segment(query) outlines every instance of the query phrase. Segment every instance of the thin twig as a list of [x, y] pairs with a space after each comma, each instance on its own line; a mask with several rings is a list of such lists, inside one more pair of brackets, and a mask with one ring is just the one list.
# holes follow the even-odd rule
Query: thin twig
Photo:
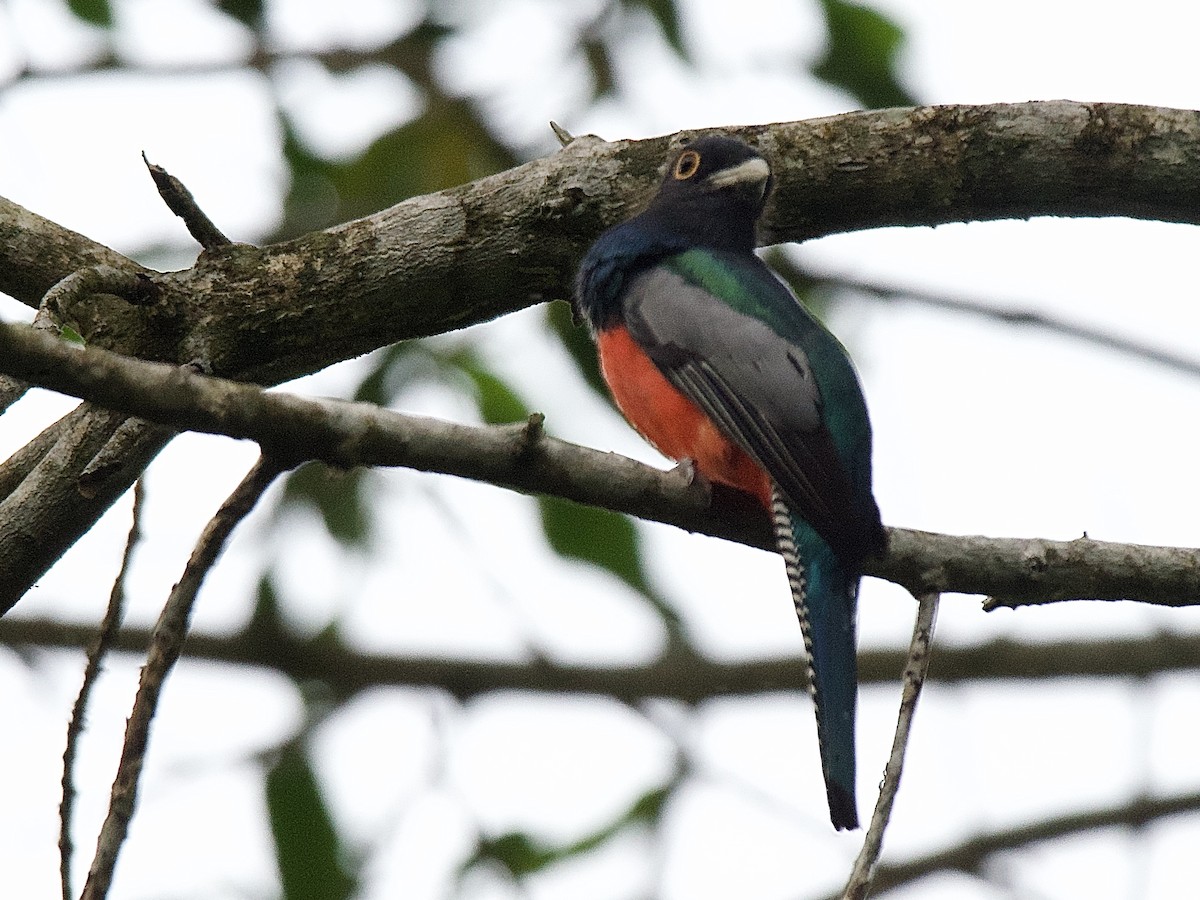
[[809, 287], [848, 291], [888, 304], [911, 303], [958, 314], [976, 316], [1009, 326], [1034, 328], [1066, 338], [1083, 342], [1106, 351], [1118, 353], [1168, 368], [1191, 377], [1200, 377], [1200, 357], [1181, 354], [1091, 326], [1055, 317], [1032, 306], [998, 305], [976, 299], [967, 299], [926, 290], [886, 284], [846, 276], [815, 273], [794, 262], [786, 253], [772, 251], [769, 255], [770, 264], [791, 283]]
[[190, 234], [208, 252], [232, 244], [231, 240], [223, 234], [199, 206], [191, 193], [181, 181], [161, 167], [150, 162], [143, 151], [142, 157], [161, 197], [171, 211], [182, 219]]
[[118, 769], [113, 783], [109, 810], [98, 839], [96, 852], [80, 900], [104, 900], [110, 887], [115, 866], [135, 808], [138, 783], [147, 750], [150, 728], [166, 678], [181, 654], [196, 594], [236, 525], [244, 519], [280, 471], [274, 460], [262, 456], [206, 526], [197, 543], [180, 580], [172, 590], [156, 625], [127, 727]]
[[888, 824], [898, 789], [913, 719], [922, 688], [928, 672], [932, 641], [940, 595], [936, 593], [928, 593], [921, 597], [910, 648], [909, 659], [904, 672], [901, 704], [891, 753], [885, 769], [883, 782], [868, 831], [844, 892], [844, 900], [864, 900], [870, 888], [873, 870], [881, 852], [884, 833]]
[[143, 479], [134, 483], [132, 519], [120, 569], [113, 585], [107, 608], [99, 629], [88, 652], [82, 683], [71, 714], [63, 760], [62, 797], [60, 808], [60, 873], [63, 900], [72, 900], [73, 896], [70, 880], [70, 867], [73, 850], [71, 827], [75, 795], [74, 780], [74, 767], [79, 739], [83, 732], [88, 701], [99, 676], [103, 660], [117, 639], [125, 605], [127, 582], [134, 550], [141, 539], [141, 525], [144, 497]]

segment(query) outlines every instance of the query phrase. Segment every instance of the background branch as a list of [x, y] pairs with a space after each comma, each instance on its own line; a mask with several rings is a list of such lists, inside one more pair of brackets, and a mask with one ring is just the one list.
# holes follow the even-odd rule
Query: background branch
[[1143, 827], [1165, 817], [1189, 813], [1200, 809], [1200, 792], [1161, 798], [1137, 798], [1126, 804], [1101, 810], [1081, 812], [1049, 818], [1032, 824], [976, 836], [954, 847], [904, 863], [883, 865], [875, 872], [874, 891], [879, 895], [932, 874], [949, 871], [977, 873], [998, 853], [1018, 849], [1040, 842], [1100, 829], [1119, 827], [1134, 828]]
[[[781, 690], [801, 690], [806, 666], [800, 656], [728, 662], [714, 660], [685, 645], [673, 646], [650, 664], [623, 666], [566, 665], [542, 659], [504, 661], [404, 656], [360, 651], [331, 634], [303, 640], [285, 628], [255, 622], [234, 636], [191, 633], [186, 644], [187, 655], [196, 659], [273, 668], [297, 684], [322, 683], [338, 701], [380, 685], [408, 685], [439, 688], [463, 700], [493, 691], [510, 690], [607, 695], [632, 703], [661, 696], [692, 704], [714, 696], [748, 695]], [[930, 678], [941, 683], [993, 682], [1000, 679], [1052, 679], [1086, 677], [1139, 678], [1158, 673], [1200, 671], [1200, 637], [1162, 634], [1147, 638], [1022, 644], [1002, 639], [971, 647], [939, 646]], [[0, 643], [15, 648], [81, 648], [94, 638], [94, 627], [46, 619], [27, 619], [11, 616], [0, 619]], [[905, 652], [864, 648], [859, 651], [859, 682], [894, 684], [906, 664]], [[114, 649], [127, 653], [144, 653], [151, 639], [148, 628], [125, 626], [114, 643]]]

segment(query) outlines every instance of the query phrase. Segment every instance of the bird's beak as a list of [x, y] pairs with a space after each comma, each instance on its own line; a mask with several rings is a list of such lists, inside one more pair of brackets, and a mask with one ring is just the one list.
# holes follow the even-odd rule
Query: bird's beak
[[757, 186], [760, 191], [764, 189], [771, 174], [768, 163], [760, 157], [753, 157], [737, 165], [714, 172], [706, 179], [708, 185], [715, 189], [720, 189], [737, 186]]

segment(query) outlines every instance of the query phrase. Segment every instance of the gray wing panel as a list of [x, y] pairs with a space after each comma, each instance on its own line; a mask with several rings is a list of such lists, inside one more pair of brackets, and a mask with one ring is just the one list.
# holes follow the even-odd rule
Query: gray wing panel
[[665, 267], [655, 267], [640, 274], [629, 284], [624, 300], [626, 327], [671, 382], [710, 416], [723, 432], [763, 466], [803, 518], [836, 549], [846, 546], [850, 539], [850, 485], [823, 420], [821, 395], [804, 352], [777, 334], [765, 322], [737, 310]]

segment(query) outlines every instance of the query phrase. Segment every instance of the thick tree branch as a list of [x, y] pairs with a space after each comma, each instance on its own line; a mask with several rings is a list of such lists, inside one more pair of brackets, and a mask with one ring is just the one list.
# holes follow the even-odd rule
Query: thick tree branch
[[[803, 689], [806, 664], [800, 656], [773, 659], [725, 662], [710, 659], [681, 644], [649, 664], [616, 667], [558, 664], [543, 659], [507, 662], [397, 656], [359, 651], [330, 636], [301, 640], [285, 628], [256, 623], [234, 636], [191, 633], [185, 649], [190, 658], [275, 669], [297, 683], [321, 682], [339, 702], [367, 689], [391, 684], [440, 688], [462, 700], [499, 690], [602, 695], [633, 703], [658, 696], [692, 704], [713, 697]], [[929, 678], [942, 684], [1089, 677], [1139, 678], [1163, 672], [1200, 672], [1200, 637], [1164, 635], [1149, 638], [1027, 644], [999, 640], [972, 647], [939, 646]], [[0, 643], [12, 647], [83, 648], [94, 638], [95, 626], [46, 619], [0, 618]], [[907, 663], [904, 651], [863, 649], [859, 654], [859, 679], [862, 684], [895, 683]], [[114, 651], [143, 654], [150, 642], [150, 630], [125, 626], [115, 640]]]
[[[77, 323], [89, 344], [179, 365], [201, 360], [222, 377], [273, 384], [401, 339], [451, 330], [548, 299], [567, 297], [578, 256], [599, 231], [644, 204], [675, 136], [630, 142], [579, 138], [554, 155], [448, 191], [416, 198], [364, 218], [268, 248], [234, 246], [201, 257], [189, 271], [149, 274], [157, 301], [139, 306], [102, 293], [91, 297], [91, 319]], [[761, 234], [764, 242], [792, 241], [856, 229], [1041, 215], [1117, 215], [1185, 222], [1200, 220], [1200, 113], [1140, 106], [1051, 102], [881, 110], [799, 122], [725, 129], [758, 145], [773, 161], [778, 185]], [[0, 289], [35, 307], [48, 288], [79, 269], [102, 264], [139, 273], [136, 263], [0, 198]], [[120, 477], [108, 480], [102, 503], [70, 494], [80, 469], [58, 468], [54, 486], [66, 521], [88, 524], [128, 486], [162, 443], [148, 439], [133, 444], [137, 451]], [[53, 521], [35, 523], [56, 548], [70, 545], [79, 533], [76, 525], [53, 537]], [[45, 552], [29, 570], [35, 578], [57, 557]], [[1030, 598], [1010, 591], [1006, 603]]]
[[136, 263], [113, 250], [31, 212], [0, 196], [0, 290], [34, 309], [38, 308], [44, 295], [56, 284], [74, 272], [92, 266], [109, 266], [133, 272], [143, 271]]
[[[161, 284], [185, 320], [173, 362], [210, 358], [217, 374], [273, 384], [403, 338], [442, 332], [548, 299], [568, 297], [574, 268], [582, 249], [602, 229], [642, 205], [657, 180], [661, 162], [677, 136], [638, 141], [577, 140], [559, 153], [458, 188], [410, 200], [374, 215], [269, 248], [238, 247], [182, 273], [161, 277]], [[880, 110], [791, 123], [725, 129], [758, 144], [774, 163], [778, 185], [762, 234], [772, 244], [867, 228], [1048, 215], [1136, 217], [1188, 222], [1200, 221], [1200, 117], [1194, 112], [1150, 107], [1054, 102]], [[0, 207], [0, 270], [20, 284], [31, 265], [44, 274], [46, 263], [5, 248], [25, 211], [8, 203]], [[42, 283], [43, 289], [81, 265], [78, 247], [71, 261]]]
[[[195, 374], [183, 368], [129, 359], [96, 348], [78, 349], [22, 325], [0, 323], [0, 368], [8, 374], [174, 428], [253, 439], [268, 453], [291, 463], [313, 458], [342, 467], [358, 465], [402, 466], [481, 480], [519, 491], [549, 494], [763, 547], [770, 547], [765, 519], [751, 504], [713, 503], [713, 493], [678, 470], [664, 472], [628, 459], [544, 436], [539, 423], [483, 428], [397, 413], [364, 403], [309, 399]], [[1200, 555], [1195, 550], [1107, 543], [1083, 538], [1069, 542], [949, 536], [892, 528], [887, 558], [868, 561], [867, 574], [895, 581], [913, 590], [988, 594], [992, 608], [1071, 599], [1131, 599], [1171, 606], [1200, 605]], [[0, 610], [17, 600], [0, 586]]]

